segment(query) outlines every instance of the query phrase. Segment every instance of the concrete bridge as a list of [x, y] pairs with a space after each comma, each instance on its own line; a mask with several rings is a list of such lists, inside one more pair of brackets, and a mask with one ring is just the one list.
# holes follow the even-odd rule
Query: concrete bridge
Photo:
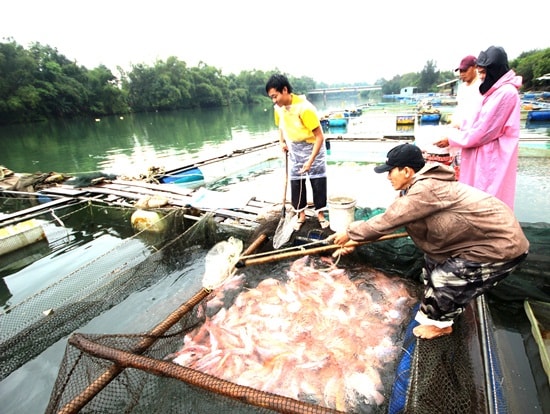
[[326, 106], [327, 96], [329, 94], [343, 94], [348, 96], [353, 95], [357, 96], [361, 91], [369, 91], [382, 90], [381, 86], [353, 86], [349, 87], [329, 88], [322, 88], [310, 90], [306, 95], [322, 95], [323, 101]]
[[380, 90], [383, 88], [380, 86], [354, 86], [350, 87], [328, 88], [313, 89], [306, 94], [318, 94], [339, 93], [356, 92], [358, 93], [362, 91], [367, 91]]

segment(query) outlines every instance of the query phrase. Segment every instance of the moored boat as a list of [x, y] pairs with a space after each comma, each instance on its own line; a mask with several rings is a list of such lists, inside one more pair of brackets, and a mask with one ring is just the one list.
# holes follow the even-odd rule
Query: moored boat
[[419, 116], [419, 122], [422, 123], [439, 123], [440, 119], [441, 119], [441, 115], [438, 111], [437, 113], [420, 113]]
[[396, 124], [399, 125], [414, 125], [415, 121], [415, 115], [413, 114], [408, 114], [404, 115], [396, 115]]
[[537, 109], [535, 110], [531, 110], [527, 112], [527, 116], [526, 118], [527, 122], [545, 122], [550, 121], [550, 109]]
[[328, 117], [328, 126], [331, 127], [340, 127], [347, 126], [349, 119], [350, 115], [348, 111], [337, 111], [330, 113]]

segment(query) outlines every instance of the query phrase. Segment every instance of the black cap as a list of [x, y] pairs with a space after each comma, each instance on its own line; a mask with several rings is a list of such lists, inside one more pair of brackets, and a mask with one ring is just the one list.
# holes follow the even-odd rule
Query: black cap
[[414, 145], [406, 143], [408, 144], [402, 144], [395, 147], [390, 150], [387, 155], [387, 159], [385, 163], [374, 168], [375, 172], [380, 173], [386, 172], [396, 167], [402, 168], [407, 166], [411, 168], [416, 172], [423, 168], [425, 164], [421, 149]]

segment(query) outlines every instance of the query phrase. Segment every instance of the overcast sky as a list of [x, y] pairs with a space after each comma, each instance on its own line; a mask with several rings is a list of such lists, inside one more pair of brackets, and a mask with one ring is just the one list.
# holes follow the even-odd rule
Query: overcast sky
[[381, 78], [390, 79], [395, 75], [421, 71], [428, 60], [433, 60], [438, 70], [455, 70], [462, 57], [470, 54], [477, 55], [491, 45], [503, 46], [511, 61], [522, 52], [550, 47], [550, 37], [547, 25], [550, 6], [549, 0], [532, 0], [507, 4], [499, 0], [470, 1], [466, 2], [439, 0], [346, 0], [342, 1], [310, 0], [159, 0], [148, 2], [124, 0], [5, 0], [0, 13], [0, 41], [5, 42], [10, 38], [26, 48], [35, 41], [55, 48], [68, 58], [90, 69], [103, 63], [116, 74], [117, 65], [129, 70], [131, 64], [143, 63], [151, 65], [174, 55], [192, 68], [202, 61], [221, 70], [223, 74], [238, 73], [242, 70], [268, 70], [277, 69], [294, 76], [309, 76], [318, 82], [335, 83], [374, 82]]

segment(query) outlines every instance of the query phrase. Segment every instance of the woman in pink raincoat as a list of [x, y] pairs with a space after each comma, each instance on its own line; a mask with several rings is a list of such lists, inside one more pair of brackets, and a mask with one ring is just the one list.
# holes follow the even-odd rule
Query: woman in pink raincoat
[[515, 195], [520, 123], [520, 99], [518, 90], [522, 83], [522, 78], [509, 68], [507, 55], [502, 47], [491, 46], [486, 51], [481, 52], [477, 60], [477, 69], [482, 82], [479, 88], [480, 92], [483, 96], [481, 106], [470, 127], [465, 130], [450, 133], [449, 137], [443, 138], [435, 144], [439, 147], [445, 147], [449, 146], [461, 149], [461, 160], [460, 181], [482, 190], [497, 197], [513, 209]]

